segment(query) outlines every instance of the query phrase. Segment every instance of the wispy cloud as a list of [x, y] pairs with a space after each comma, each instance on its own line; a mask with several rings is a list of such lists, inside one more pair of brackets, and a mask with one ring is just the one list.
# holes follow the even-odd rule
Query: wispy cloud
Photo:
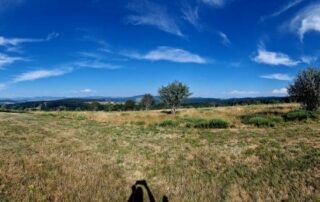
[[74, 64], [75, 66], [80, 67], [86, 68], [103, 69], [116, 69], [121, 68], [121, 66], [112, 64], [99, 61], [91, 60], [81, 60], [83, 61], [75, 62]]
[[77, 61], [69, 63], [61, 64], [58, 68], [46, 69], [40, 69], [32, 71], [25, 72], [21, 74], [16, 76], [10, 83], [17, 83], [26, 81], [30, 81], [47, 78], [53, 77], [62, 76], [64, 75], [80, 69], [88, 68], [107, 69], [116, 69], [121, 67], [111, 64], [102, 62], [95, 60], [96, 61], [90, 60], [83, 60], [81, 61]]
[[74, 62], [74, 65], [81, 68], [88, 68], [105, 69], [117, 69], [122, 67], [119, 65], [112, 64], [107, 62], [105, 62], [105, 54], [101, 54], [100, 52], [81, 52], [78, 54], [84, 58], [79, 60], [81, 61]]
[[129, 15], [127, 18], [128, 23], [135, 25], [143, 25], [152, 26], [156, 28], [165, 32], [173, 34], [179, 36], [183, 36], [183, 35], [174, 17], [169, 14], [167, 8], [164, 6], [155, 3], [148, 0], [142, 0], [138, 1], [134, 1], [128, 5], [128, 9], [134, 13], [136, 14]]
[[239, 90], [235, 90], [231, 91], [226, 93], [226, 94], [233, 97], [252, 97], [257, 96], [261, 93], [259, 91], [255, 91]]
[[80, 94], [81, 93], [89, 94], [97, 92], [91, 89], [88, 88], [80, 90]]
[[274, 89], [272, 92], [272, 94], [276, 94], [287, 95], [288, 93], [288, 92], [287, 88], [281, 88], [279, 89]]
[[26, 59], [19, 57], [13, 57], [0, 53], [0, 69], [2, 69], [6, 66], [11, 64], [17, 61], [21, 61]]
[[221, 42], [224, 46], [228, 47], [231, 46], [231, 42], [227, 35], [224, 33], [220, 31], [218, 32], [217, 33], [220, 38], [221, 38]]
[[71, 68], [67, 68], [69, 69], [56, 69], [48, 70], [42, 69], [44, 70], [38, 70], [26, 72], [19, 75], [15, 78], [14, 77], [13, 83], [17, 83], [27, 81], [31, 81], [46, 78], [61, 76], [66, 74], [72, 71], [73, 69]]
[[109, 45], [105, 40], [92, 36], [94, 34], [89, 31], [83, 28], [78, 28], [77, 31], [82, 32], [84, 34], [81, 39], [82, 40], [94, 43], [104, 48], [105, 50], [108, 46], [109, 48]]
[[275, 73], [276, 74], [263, 75], [259, 77], [261, 78], [275, 80], [286, 81], [290, 81], [294, 78], [292, 77], [287, 74]]
[[311, 64], [315, 63], [316, 62], [318, 58], [314, 56], [302, 56], [301, 59], [301, 61], [305, 63], [310, 65]]
[[201, 28], [201, 26], [199, 20], [199, 8], [197, 7], [194, 8], [189, 5], [191, 4], [184, 3], [182, 6], [181, 13], [182, 11], [182, 18], [185, 20], [197, 29], [200, 30]]
[[24, 43], [31, 43], [40, 42], [49, 41], [53, 39], [58, 37], [59, 35], [59, 34], [55, 32], [51, 32], [46, 38], [8, 38], [1, 36], [0, 37], [0, 46], [17, 46]]
[[134, 53], [125, 53], [126, 56], [132, 58], [136, 59], [140, 59], [152, 61], [161, 61], [161, 60], [174, 62], [179, 63], [194, 63], [203, 64], [207, 63], [207, 60], [200, 56], [196, 54], [188, 52], [188, 51], [181, 49], [163, 46], [144, 54]]
[[218, 6], [219, 7], [224, 6], [227, 0], [201, 0], [202, 2], [212, 6]]
[[268, 51], [262, 48], [259, 48], [256, 56], [251, 59], [257, 63], [272, 65], [279, 65], [290, 66], [294, 66], [300, 63], [300, 61], [298, 61], [291, 59], [288, 55], [281, 53]]
[[278, 10], [271, 14], [266, 16], [262, 16], [261, 19], [261, 21], [265, 21], [265, 20], [279, 16], [295, 6], [296, 6], [304, 1], [305, 0], [294, 0], [290, 2], [289, 3], [282, 7]]
[[307, 7], [299, 12], [291, 21], [289, 24], [290, 29], [294, 32], [299, 36], [301, 41], [303, 41], [304, 37], [304, 35], [308, 32], [313, 31], [320, 32], [320, 3], [315, 3], [317, 4], [312, 4]]
[[53, 39], [57, 38], [61, 35], [59, 34], [61, 33], [54, 32], [50, 33], [46, 38], [45, 41], [49, 41]]
[[6, 38], [2, 36], [0, 36], [0, 46], [16, 46], [23, 43], [41, 42], [44, 40], [42, 39], [37, 39], [21, 38]]

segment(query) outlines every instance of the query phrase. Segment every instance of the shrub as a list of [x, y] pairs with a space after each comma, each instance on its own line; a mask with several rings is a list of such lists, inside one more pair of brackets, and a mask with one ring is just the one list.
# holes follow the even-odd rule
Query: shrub
[[159, 126], [164, 127], [173, 127], [178, 126], [178, 122], [177, 122], [173, 120], [165, 120], [159, 123]]
[[305, 120], [309, 118], [315, 119], [316, 117], [317, 119], [317, 116], [315, 112], [308, 111], [303, 109], [299, 109], [297, 110], [291, 111], [286, 114], [285, 116], [285, 120], [288, 121], [300, 121]]
[[207, 121], [203, 119], [188, 118], [186, 119], [181, 120], [184, 122], [186, 122], [186, 127], [191, 128], [191, 127], [195, 127], [196, 125], [200, 125], [205, 123]]
[[227, 128], [229, 127], [229, 123], [227, 121], [220, 119], [212, 119], [214, 120], [210, 120], [209, 123], [209, 127], [212, 128]]
[[258, 116], [253, 117], [249, 118], [247, 123], [250, 124], [254, 125], [258, 127], [268, 126], [269, 127], [273, 127], [275, 126], [275, 122], [271, 120], [266, 117]]
[[229, 123], [227, 121], [220, 119], [214, 119], [210, 120], [199, 120], [195, 123], [193, 125], [194, 128], [208, 128], [206, 129], [213, 128], [217, 128], [215, 129], [223, 128], [227, 128], [229, 127]]
[[271, 115], [265, 115], [255, 114], [253, 115], [249, 115], [242, 117], [242, 123], [247, 124], [254, 125], [258, 127], [273, 127], [277, 124], [283, 122], [283, 118], [281, 116]]

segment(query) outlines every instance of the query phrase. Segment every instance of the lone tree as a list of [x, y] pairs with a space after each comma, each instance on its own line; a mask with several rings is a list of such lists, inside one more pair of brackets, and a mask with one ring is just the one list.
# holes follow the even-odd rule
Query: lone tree
[[125, 110], [128, 110], [126, 111], [130, 110], [134, 110], [135, 108], [135, 104], [136, 104], [134, 100], [127, 100], [124, 105]]
[[288, 94], [303, 105], [308, 110], [316, 110], [319, 108], [320, 104], [320, 69], [318, 68], [309, 68], [307, 69], [302, 71], [298, 74], [293, 83], [289, 86], [288, 90]]
[[159, 94], [162, 102], [171, 108], [171, 113], [174, 114], [176, 113], [176, 108], [180, 106], [183, 100], [190, 96], [193, 93], [190, 93], [189, 88], [189, 87], [178, 81], [173, 81], [175, 82], [171, 83], [164, 87], [161, 87], [159, 90]]
[[153, 96], [150, 94], [145, 94], [142, 98], [140, 102], [141, 105], [145, 107], [145, 110], [149, 110], [151, 107], [152, 106], [155, 104], [155, 100]]

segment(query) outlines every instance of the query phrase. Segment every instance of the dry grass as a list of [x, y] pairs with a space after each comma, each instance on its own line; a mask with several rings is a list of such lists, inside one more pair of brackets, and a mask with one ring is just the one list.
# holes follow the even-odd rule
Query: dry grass
[[212, 108], [184, 109], [179, 109], [177, 116], [168, 115], [169, 110], [160, 110], [144, 111], [122, 112], [107, 112], [109, 113], [101, 112], [65, 112], [67, 113], [59, 112], [53, 112], [50, 114], [58, 114], [61, 116], [65, 116], [77, 118], [85, 118], [89, 120], [106, 123], [119, 124], [128, 124], [132, 123], [143, 122], [147, 124], [151, 124], [158, 123], [162, 121], [170, 119], [191, 118], [202, 118], [206, 119], [221, 118], [226, 119], [234, 123], [238, 126], [240, 125], [240, 121], [238, 117], [249, 113], [268, 112], [274, 112], [285, 113], [299, 106], [296, 104], [283, 104], [281, 105], [252, 105], [245, 107], [241, 106], [225, 107]]
[[[0, 113], [0, 201], [126, 201], [130, 194], [131, 186], [137, 179], [146, 179], [158, 200], [163, 195], [167, 195], [170, 201], [297, 201], [310, 201], [319, 199], [320, 173], [320, 121], [293, 122], [280, 124], [273, 128], [258, 128], [241, 124], [240, 117], [247, 114], [266, 112], [284, 113], [298, 106], [295, 105], [258, 105], [255, 106], [190, 109], [184, 109], [175, 117], [165, 114], [160, 111], [115, 113], [95, 112], [67, 112], [15, 114]], [[173, 127], [160, 127], [156, 123], [169, 119], [191, 118], [224, 118], [233, 124], [232, 128], [219, 130], [186, 128], [181, 126]]]

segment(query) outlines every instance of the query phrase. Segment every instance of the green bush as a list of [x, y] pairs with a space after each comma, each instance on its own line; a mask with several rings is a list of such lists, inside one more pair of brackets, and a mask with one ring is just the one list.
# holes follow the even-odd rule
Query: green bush
[[159, 126], [164, 127], [174, 127], [179, 125], [178, 122], [177, 122], [173, 120], [165, 120], [161, 122], [160, 121]]
[[191, 128], [196, 126], [197, 125], [205, 124], [206, 122], [206, 120], [204, 119], [188, 118], [186, 119], [181, 120], [186, 123], [186, 127]]
[[195, 128], [207, 128], [205, 129], [214, 128], [218, 129], [221, 128], [227, 128], [229, 127], [229, 123], [227, 121], [220, 119], [204, 120], [198, 119], [200, 120], [198, 120], [191, 125], [192, 126]]
[[283, 118], [281, 116], [269, 115], [250, 115], [242, 117], [242, 123], [247, 124], [254, 125], [258, 127], [273, 127], [277, 124], [283, 122]]
[[303, 109], [299, 109], [297, 110], [291, 111], [287, 113], [284, 117], [286, 121], [297, 121], [308, 120], [306, 119], [311, 118], [313, 119], [317, 118], [317, 114], [315, 112], [309, 111]]
[[227, 121], [220, 119], [212, 119], [214, 120], [209, 120], [209, 127], [212, 128], [227, 128], [229, 127], [229, 123]]
[[273, 127], [275, 126], [275, 122], [270, 119], [266, 118], [268, 117], [257, 116], [255, 117], [253, 117], [249, 118], [247, 123], [253, 125], [257, 126], [258, 127], [268, 126], [269, 127]]

